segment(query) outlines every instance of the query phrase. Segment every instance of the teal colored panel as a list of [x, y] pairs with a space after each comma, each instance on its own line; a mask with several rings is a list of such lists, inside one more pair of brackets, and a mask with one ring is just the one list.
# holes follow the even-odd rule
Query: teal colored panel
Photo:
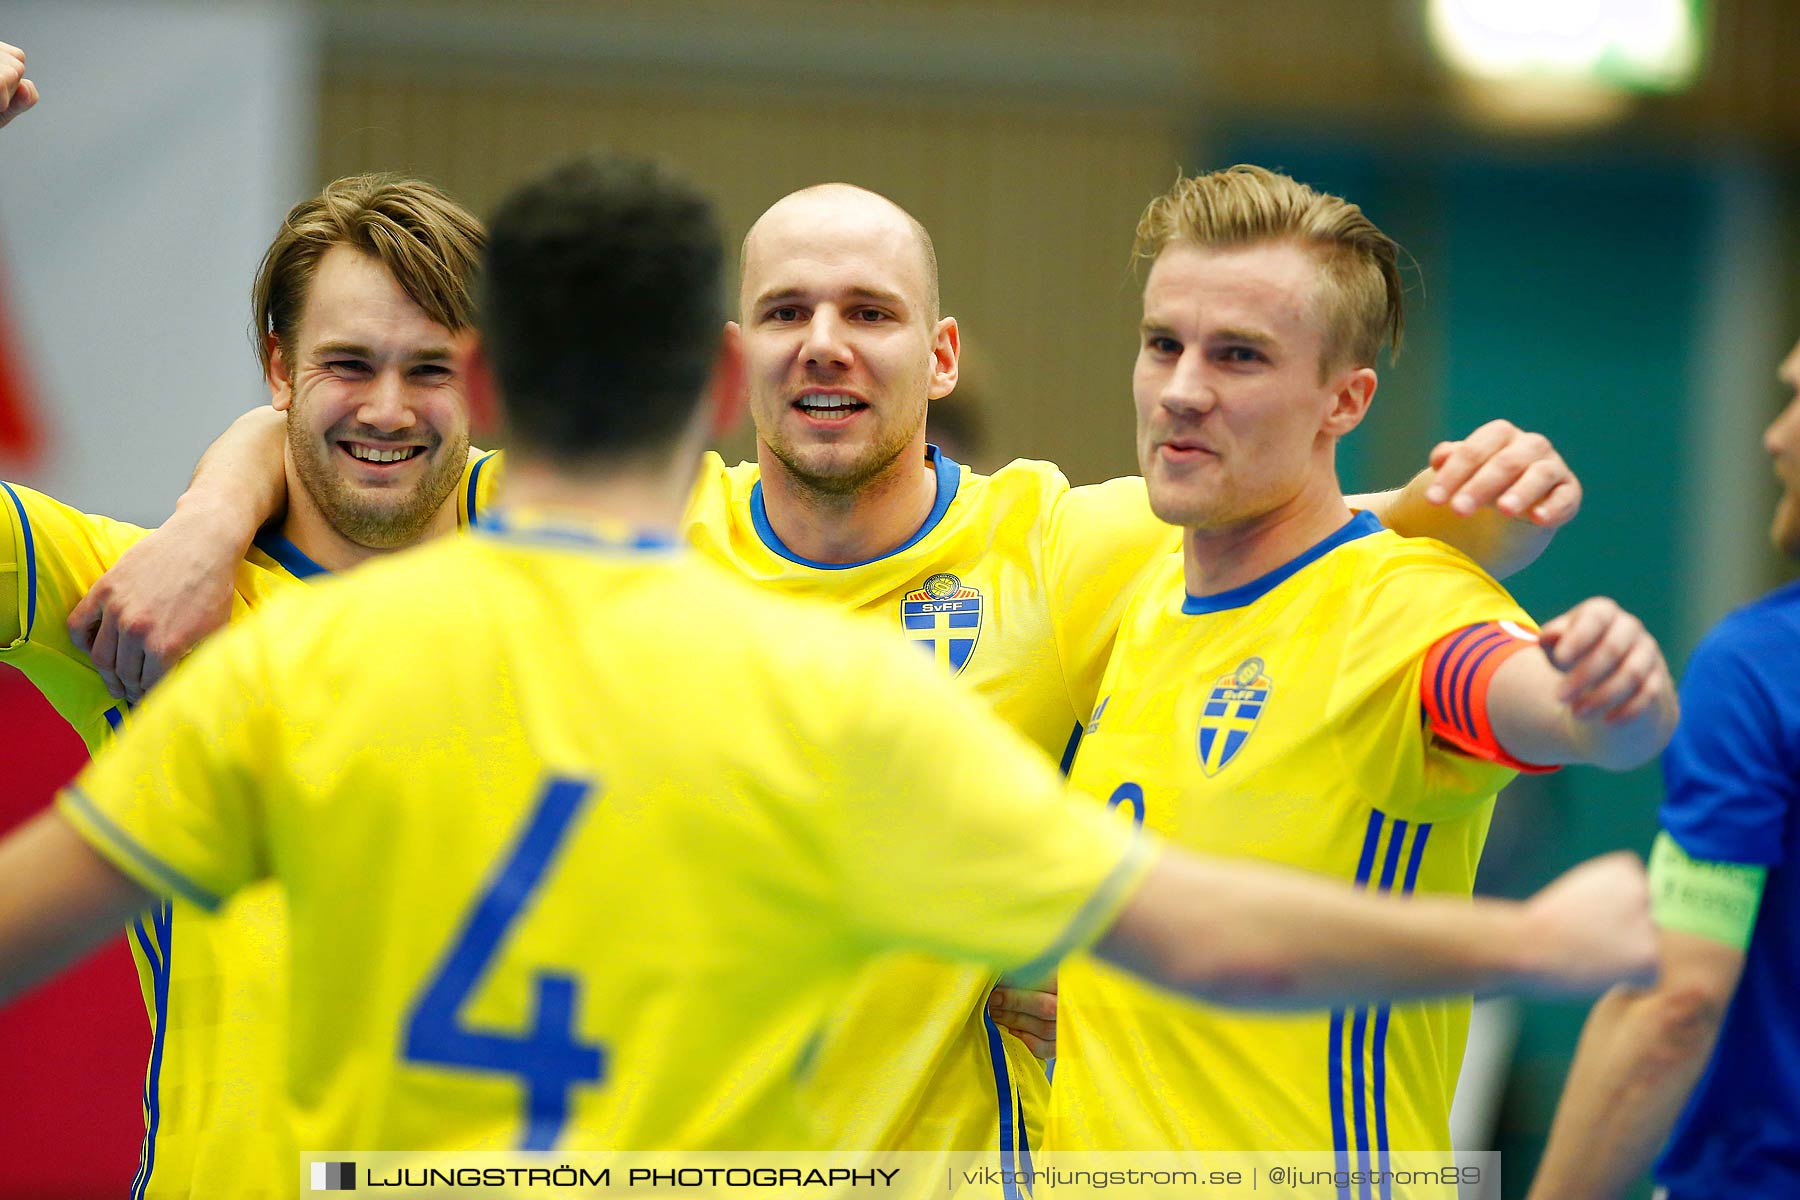
[[1441, 293], [1447, 298], [1442, 413], [1452, 428], [1498, 412], [1549, 434], [1584, 480], [1588, 495], [1581, 518], [1563, 532], [1540, 565], [1518, 581], [1516, 592], [1534, 611], [1549, 615], [1587, 594], [1612, 594], [1640, 614], [1660, 637], [1677, 629], [1681, 610], [1667, 583], [1678, 576], [1676, 529], [1686, 391], [1703, 277], [1700, 254], [1710, 213], [1697, 172], [1691, 169], [1603, 164], [1558, 165], [1458, 164], [1446, 171]]

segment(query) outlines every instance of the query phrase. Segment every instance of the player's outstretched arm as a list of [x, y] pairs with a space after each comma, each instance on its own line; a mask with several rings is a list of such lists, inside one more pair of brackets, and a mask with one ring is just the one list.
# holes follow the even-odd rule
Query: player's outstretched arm
[[1534, 1200], [1605, 1200], [1622, 1195], [1644, 1176], [1669, 1134], [1708, 1061], [1744, 964], [1744, 951], [1693, 933], [1666, 931], [1661, 934], [1661, 978], [1653, 989], [1616, 989], [1597, 1002], [1585, 1026], [1530, 1197]]
[[238, 418], [205, 452], [189, 486], [167, 521], [124, 554], [71, 612], [67, 623], [73, 643], [87, 653], [113, 697], [134, 704], [202, 639], [229, 619], [235, 571], [260, 527], [281, 514], [286, 504], [285, 465], [286, 416], [263, 405]]
[[1487, 697], [1487, 715], [1498, 744], [1516, 759], [1534, 764], [1586, 763], [1613, 770], [1627, 770], [1643, 764], [1662, 750], [1675, 730], [1679, 709], [1675, 688], [1660, 647], [1639, 620], [1610, 599], [1595, 597], [1544, 624], [1540, 632], [1540, 646], [1511, 655], [1495, 672]]
[[0, 41], [0, 127], [3, 127], [35, 105], [40, 98], [36, 83], [24, 77], [25, 52], [17, 47]]
[[0, 843], [0, 1004], [5, 1002], [117, 934], [154, 897], [95, 852], [61, 815], [53, 811], [41, 814]]
[[1465, 439], [1440, 443], [1429, 455], [1429, 467], [1398, 491], [1348, 498], [1352, 506], [1373, 510], [1384, 524], [1405, 536], [1434, 537], [1466, 553], [1496, 578], [1506, 578], [1536, 561], [1558, 529], [1577, 516], [1583, 495], [1580, 482], [1546, 436], [1521, 430], [1507, 420], [1486, 422]]
[[1373, 894], [1296, 871], [1260, 864], [1204, 858], [1166, 850], [1095, 948], [1099, 955], [1135, 973], [1207, 1001], [1246, 1007], [1313, 1008], [1464, 992], [1520, 991], [1556, 995], [1594, 995], [1619, 982], [1648, 982], [1655, 974], [1655, 944], [1645, 874], [1634, 856], [1619, 852], [1576, 867], [1525, 903]]

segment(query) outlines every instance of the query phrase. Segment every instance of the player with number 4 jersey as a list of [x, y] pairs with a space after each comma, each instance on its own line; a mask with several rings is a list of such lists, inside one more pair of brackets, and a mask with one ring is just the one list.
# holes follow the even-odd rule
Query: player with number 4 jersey
[[[144, 709], [141, 731], [99, 761], [63, 799], [60, 811], [115, 862], [206, 907], [272, 871], [290, 896], [294, 985], [305, 993], [287, 1062], [301, 1147], [813, 1146], [818, 1135], [769, 1062], [795, 1067], [871, 946], [889, 945], [1018, 968], [1098, 931], [1118, 901], [1081, 908], [1093, 892], [1121, 898], [1143, 868], [1127, 833], [1096, 829], [1066, 808], [1053, 766], [887, 634], [754, 590], [652, 536], [518, 510], [494, 527], [268, 612], [262, 638], [226, 633]], [[395, 658], [391, 627], [365, 615], [409, 610], [407, 639], [440, 646], [471, 627], [489, 630], [457, 654]], [[408, 899], [403, 916], [370, 909], [370, 882]], [[906, 821], [878, 819], [898, 791], [908, 796]], [[405, 686], [370, 687], [370, 672], [403, 674]], [[1006, 898], [967, 920], [973, 896]], [[796, 621], [821, 635], [795, 646]]]

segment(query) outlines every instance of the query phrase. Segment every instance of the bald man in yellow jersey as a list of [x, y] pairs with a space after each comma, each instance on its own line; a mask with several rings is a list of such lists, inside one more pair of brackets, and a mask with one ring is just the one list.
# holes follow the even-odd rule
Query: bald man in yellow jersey
[[[1497, 791], [1518, 772], [1580, 761], [1625, 770], [1654, 756], [1674, 728], [1677, 705], [1660, 649], [1641, 624], [1607, 600], [1588, 601], [1533, 633], [1530, 618], [1472, 561], [1437, 541], [1401, 537], [1345, 502], [1336, 479], [1335, 445], [1362, 420], [1376, 388], [1375, 356], [1401, 329], [1398, 248], [1353, 205], [1257, 167], [1237, 167], [1184, 181], [1149, 207], [1139, 228], [1139, 254], [1150, 263], [1135, 380], [1139, 455], [1154, 512], [1181, 532], [1181, 545], [1148, 571], [1131, 597], [1071, 783], [1132, 821], [1197, 850], [1286, 863], [1377, 893], [1468, 896]], [[1337, 1171], [1378, 1173], [1406, 1152], [1430, 1152], [1409, 1166], [1441, 1165], [1468, 1015], [1468, 1000], [1352, 1007], [1311, 1015], [1266, 1019], [1177, 1004], [1098, 962], [1079, 961], [1061, 974], [1060, 1053], [1048, 1139], [1052, 1150], [1276, 1150], [1334, 1155]], [[1391, 1196], [1386, 1179], [1339, 1187], [1339, 1196]]]
[[[1052, 464], [1019, 461], [988, 477], [971, 474], [924, 443], [926, 406], [955, 387], [960, 346], [956, 321], [939, 313], [935, 256], [924, 230], [892, 201], [848, 185], [824, 185], [787, 196], [762, 216], [745, 240], [737, 333], [743, 343], [759, 460], [733, 467], [708, 454], [684, 519], [683, 534], [701, 553], [759, 584], [871, 616], [982, 694], [1011, 726], [1067, 765], [1094, 697], [1130, 580], [1177, 536], [1150, 513], [1139, 479], [1074, 489]], [[910, 955], [868, 972], [818, 1053], [816, 1078], [839, 1145], [878, 1148], [992, 1148], [1007, 1169], [1023, 1169], [1042, 1126], [1048, 1082], [1026, 1044], [987, 1014], [991, 974]], [[1541, 527], [1492, 515], [1467, 524], [1411, 494], [1369, 500], [1401, 526], [1472, 538], [1470, 548], [1498, 567], [1528, 559], [1576, 505], [1579, 487], [1545, 442], [1497, 424], [1462, 449], [1449, 483], [1461, 514], [1508, 492], [1511, 511], [1534, 511]]]
[[0, 998], [39, 975], [154, 892], [209, 905], [262, 878], [277, 879], [291, 902], [292, 1007], [285, 1093], [298, 1144], [309, 1149], [798, 1149], [841, 1144], [803, 1079], [812, 1046], [863, 963], [901, 948], [1031, 977], [1080, 945], [1170, 986], [1223, 1001], [1287, 1006], [1485, 986], [1584, 993], [1641, 974], [1653, 955], [1644, 872], [1625, 855], [1584, 867], [1530, 903], [1396, 902], [1285, 872], [1168, 852], [1092, 804], [1071, 801], [1050, 759], [886, 630], [755, 586], [682, 547], [676, 535], [701, 447], [741, 403], [739, 342], [720, 333], [722, 251], [705, 199], [652, 167], [604, 158], [560, 168], [503, 203], [483, 258], [482, 349], [469, 358], [470, 402], [485, 409], [494, 385], [511, 416], [515, 462], [496, 517], [473, 533], [371, 566], [222, 633], [153, 693], [136, 722], [44, 816], [0, 847]]
[[[288, 414], [282, 451], [286, 514], [261, 528], [244, 528], [242, 513], [279, 503], [281, 492], [231, 468], [231, 445], [209, 459], [162, 536], [224, 526], [223, 590], [213, 616], [238, 618], [274, 596], [400, 548], [465, 526], [478, 515], [484, 457], [469, 454], [467, 413], [456, 359], [472, 320], [470, 280], [483, 234], [475, 219], [428, 184], [396, 177], [358, 177], [337, 181], [289, 213], [263, 264], [255, 290], [263, 360], [275, 406]], [[273, 888], [253, 886], [215, 916], [179, 899], [159, 903], [132, 922], [128, 935], [153, 1029], [143, 1092], [146, 1132], [131, 1196], [187, 1196], [199, 1177], [217, 1182], [238, 1166], [284, 1153], [275, 1140], [266, 1085], [280, 1048], [278, 1025], [267, 1018], [281, 994], [281, 908]], [[151, 531], [77, 510], [22, 485], [0, 482], [0, 661], [20, 669], [95, 753], [131, 720], [132, 708], [85, 657], [84, 623], [70, 615], [97, 580]]]

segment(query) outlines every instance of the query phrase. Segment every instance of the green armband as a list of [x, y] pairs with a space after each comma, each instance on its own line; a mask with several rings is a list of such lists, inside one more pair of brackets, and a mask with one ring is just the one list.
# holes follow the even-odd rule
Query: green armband
[[1748, 948], [1767, 874], [1765, 866], [1692, 859], [1667, 831], [1660, 831], [1654, 843], [1649, 864], [1653, 919], [1660, 928], [1702, 936], [1739, 950]]

